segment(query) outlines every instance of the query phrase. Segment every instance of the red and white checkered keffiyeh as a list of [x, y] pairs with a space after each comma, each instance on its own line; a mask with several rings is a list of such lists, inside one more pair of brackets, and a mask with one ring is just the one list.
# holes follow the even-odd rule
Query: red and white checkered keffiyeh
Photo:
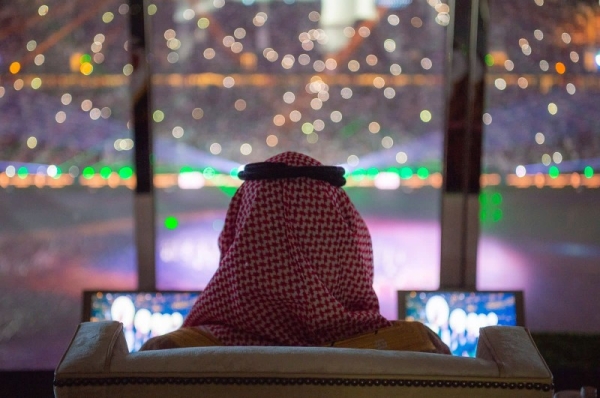
[[[272, 180], [245, 181], [232, 198], [219, 241], [221, 255], [219, 267], [184, 322], [184, 326], [204, 326], [226, 345], [275, 345], [316, 346], [391, 325], [379, 312], [378, 299], [372, 287], [373, 277], [372, 245], [367, 227], [345, 192], [323, 181], [302, 177]], [[292, 152], [286, 152], [266, 160], [293, 166], [320, 166], [319, 162], [307, 156]]]

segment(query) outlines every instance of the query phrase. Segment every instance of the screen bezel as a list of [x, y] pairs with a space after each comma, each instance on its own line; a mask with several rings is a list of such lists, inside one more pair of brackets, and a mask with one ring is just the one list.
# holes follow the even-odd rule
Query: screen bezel
[[417, 294], [422, 293], [444, 293], [448, 294], [455, 293], [481, 293], [488, 294], [501, 293], [512, 294], [515, 296], [516, 316], [516, 326], [525, 327], [524, 300], [524, 295], [522, 290], [480, 290], [458, 289], [440, 289], [438, 290], [401, 290], [397, 291], [397, 310], [399, 320], [404, 320], [406, 317], [406, 298], [408, 294], [415, 293]]
[[187, 293], [200, 295], [203, 292], [200, 290], [113, 290], [107, 289], [109, 290], [84, 290], [82, 295], [83, 299], [82, 312], [82, 322], [90, 322], [92, 313], [92, 302], [91, 304], [92, 297], [98, 293], [107, 294], [152, 294], [154, 295], [158, 293], [163, 294], [185, 294]]

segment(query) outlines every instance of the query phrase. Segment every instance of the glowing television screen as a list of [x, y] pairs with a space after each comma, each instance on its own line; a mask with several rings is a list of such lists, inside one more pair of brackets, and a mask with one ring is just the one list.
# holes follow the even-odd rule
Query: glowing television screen
[[403, 319], [422, 322], [436, 332], [449, 347], [454, 355], [461, 356], [475, 357], [480, 327], [497, 325], [514, 326], [524, 326], [523, 303], [523, 291], [490, 291], [442, 290], [440, 291], [398, 291], [398, 319]]
[[150, 292], [138, 291], [83, 291], [83, 321], [92, 321], [115, 320], [123, 323], [124, 332], [128, 347], [130, 352], [137, 351], [145, 341], [152, 337], [164, 334], [179, 328], [190, 311], [200, 294], [200, 291], [154, 291]]

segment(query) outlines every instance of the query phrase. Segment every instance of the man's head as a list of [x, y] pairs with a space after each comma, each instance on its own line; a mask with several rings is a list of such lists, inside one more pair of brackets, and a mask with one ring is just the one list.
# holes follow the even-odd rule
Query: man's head
[[[221, 259], [219, 268], [200, 299], [202, 307], [192, 312], [185, 324], [206, 324], [224, 342], [260, 344], [315, 345], [371, 330], [388, 323], [379, 313], [378, 301], [372, 287], [373, 271], [371, 240], [366, 225], [339, 184], [328, 182], [329, 177], [335, 182], [343, 178], [343, 170], [329, 169], [308, 156], [292, 152], [286, 152], [266, 160], [258, 172], [260, 178], [246, 180], [232, 198], [219, 241]], [[293, 176], [270, 178], [268, 172], [282, 173], [282, 167], [293, 169], [285, 171]], [[317, 178], [321, 169], [332, 175], [326, 178]], [[314, 175], [307, 177], [298, 175], [300, 168]], [[270, 163], [286, 165], [270, 168]]]

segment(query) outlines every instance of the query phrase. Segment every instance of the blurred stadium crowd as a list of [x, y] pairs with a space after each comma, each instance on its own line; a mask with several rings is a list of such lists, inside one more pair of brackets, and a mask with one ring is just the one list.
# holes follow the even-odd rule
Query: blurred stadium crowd
[[[153, 130], [157, 138], [170, 139], [206, 154], [242, 163], [260, 160], [284, 150], [301, 150], [329, 163], [360, 165], [360, 158], [375, 153], [404, 153], [387, 166], [409, 165], [440, 168], [444, 122], [444, 59], [447, 5], [435, 0], [352, 2], [372, 6], [346, 13], [347, 26], [332, 25], [319, 1], [179, 1], [157, 1], [149, 11], [151, 28], [150, 55], [153, 78]], [[122, 140], [131, 139], [130, 113], [128, 5], [122, 1], [104, 0], [91, 4], [83, 2], [11, 2], [0, 9], [0, 114], [0, 162], [54, 164], [62, 168], [131, 163], [132, 148]], [[596, 64], [588, 60], [598, 52], [600, 41], [592, 28], [600, 16], [598, 4], [591, 1], [569, 2], [530, 0], [523, 2], [491, 2], [488, 42], [484, 163], [486, 170], [510, 173], [520, 164], [540, 163], [544, 154], [560, 161], [600, 158], [600, 122], [594, 116], [600, 94]], [[427, 154], [411, 153], [408, 147], [431, 134], [437, 136]]]

